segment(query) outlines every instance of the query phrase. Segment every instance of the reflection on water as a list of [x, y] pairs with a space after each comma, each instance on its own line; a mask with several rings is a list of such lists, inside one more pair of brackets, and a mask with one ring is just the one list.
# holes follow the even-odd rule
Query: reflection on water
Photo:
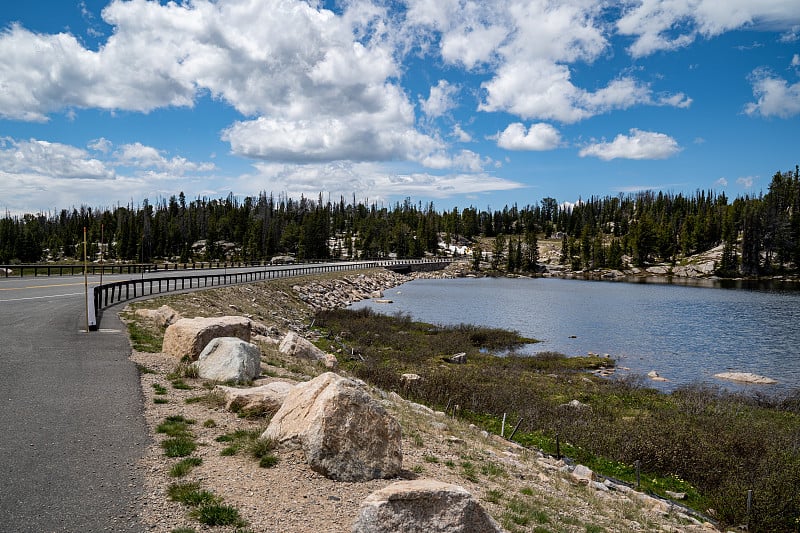
[[[618, 283], [549, 279], [465, 278], [452, 280], [417, 280], [385, 292], [394, 303], [387, 305], [367, 301], [354, 304], [354, 309], [367, 306], [384, 313], [403, 312], [423, 321], [440, 324], [469, 323], [516, 330], [523, 335], [542, 340], [531, 347], [532, 352], [557, 351], [569, 355], [610, 354], [624, 370], [617, 371], [644, 375], [653, 370], [670, 381], [651, 385], [665, 391], [697, 381], [711, 383], [735, 390], [760, 390], [766, 392], [782, 392], [800, 385], [800, 291], [797, 284], [776, 282], [758, 283], [735, 281], [690, 280], [686, 283]], [[780, 384], [769, 386], [744, 386], [718, 380], [712, 375], [727, 371], [750, 372], [777, 379]], [[700, 288], [704, 286], [734, 288], [739, 290]]]

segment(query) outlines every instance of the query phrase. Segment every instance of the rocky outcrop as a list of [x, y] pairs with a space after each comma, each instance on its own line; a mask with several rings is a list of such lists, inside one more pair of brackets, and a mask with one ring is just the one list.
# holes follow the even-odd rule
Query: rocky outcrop
[[155, 322], [159, 326], [164, 328], [173, 324], [182, 318], [181, 314], [167, 305], [163, 305], [156, 309], [137, 309], [135, 312], [136, 315]]
[[433, 480], [399, 481], [372, 493], [363, 501], [357, 518], [352, 527], [352, 533], [413, 533], [425, 531], [434, 531], [440, 533], [486, 533], [503, 531], [471, 494], [462, 487]]
[[279, 346], [279, 351], [284, 354], [320, 363], [330, 369], [336, 368], [338, 363], [336, 359], [332, 354], [328, 354], [317, 347], [312, 343], [295, 332], [289, 331], [284, 337]]
[[467, 354], [464, 352], [460, 352], [444, 359], [446, 362], [454, 364], [467, 364]]
[[343, 481], [364, 481], [372, 479], [387, 478], [398, 475], [402, 466], [401, 433], [400, 425], [384, 408], [367, 393], [362, 383], [328, 372], [312, 380], [294, 386], [280, 408], [261, 437], [272, 439], [283, 445], [302, 448], [311, 468], [331, 479]]
[[195, 364], [200, 378], [225, 382], [245, 382], [250, 381], [260, 375], [260, 351], [258, 347], [235, 337], [219, 337], [211, 340], [200, 354]]
[[219, 385], [213, 389], [224, 396], [226, 409], [239, 413], [258, 413], [266, 415], [271, 415], [278, 411], [288, 395], [294, 384], [281, 381], [275, 381], [261, 386], [245, 388], [238, 388]]
[[315, 310], [332, 309], [344, 307], [352, 303], [370, 298], [386, 289], [398, 286], [411, 278], [387, 270], [374, 272], [367, 275], [363, 274], [348, 276], [337, 279], [323, 279], [300, 285], [294, 285], [293, 289], [301, 299]]
[[161, 351], [178, 359], [186, 358], [195, 361], [206, 346], [212, 339], [222, 337], [236, 337], [249, 343], [251, 322], [248, 318], [237, 316], [223, 316], [225, 317], [207, 318], [200, 317], [191, 319], [185, 318], [179, 320], [166, 328]]
[[714, 377], [716, 378], [743, 383], [758, 384], [776, 384], [777, 380], [767, 377], [751, 373], [739, 372], [724, 372], [715, 374]]

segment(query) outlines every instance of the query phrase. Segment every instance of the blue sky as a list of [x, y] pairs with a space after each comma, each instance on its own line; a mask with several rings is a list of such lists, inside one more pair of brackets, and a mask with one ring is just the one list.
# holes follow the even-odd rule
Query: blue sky
[[188, 198], [256, 195], [262, 191], [291, 196], [353, 198], [389, 204], [408, 198], [438, 207], [525, 205], [550, 196], [562, 202], [649, 189], [691, 193], [698, 189], [723, 191], [730, 197], [764, 191], [775, 171], [793, 169], [800, 161], [800, 6], [797, 0], [627, 0], [598, 2], [586, 0], [508, 0], [495, 2], [462, 0], [349, 0], [338, 2], [289, 0], [99, 1], [52, 0], [4, 3], [0, 17], [0, 211], [15, 214], [77, 206], [106, 207], [154, 201], [184, 192]]

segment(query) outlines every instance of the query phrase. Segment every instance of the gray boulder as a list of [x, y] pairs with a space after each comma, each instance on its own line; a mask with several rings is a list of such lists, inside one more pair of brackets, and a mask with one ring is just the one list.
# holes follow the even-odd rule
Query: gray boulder
[[164, 353], [180, 359], [185, 358], [195, 361], [203, 350], [212, 339], [222, 337], [236, 337], [246, 342], [250, 342], [251, 328], [251, 321], [245, 317], [235, 316], [222, 316], [224, 317], [206, 318], [200, 317], [191, 319], [183, 318], [166, 328], [162, 348]]
[[278, 348], [281, 353], [292, 356], [317, 362], [322, 364], [327, 368], [336, 368], [337, 362], [335, 356], [328, 354], [306, 339], [302, 337], [292, 330], [285, 335]]
[[223, 394], [226, 402], [226, 409], [236, 412], [256, 412], [266, 414], [273, 414], [280, 408], [293, 386], [292, 383], [277, 381], [256, 387], [240, 388], [218, 385], [214, 390]]
[[327, 372], [310, 381], [296, 385], [292, 389], [279, 410], [273, 417], [262, 437], [273, 439], [282, 445], [302, 449], [311, 468], [331, 479], [342, 481], [363, 481], [397, 476], [402, 467], [401, 430], [399, 423], [375, 400], [364, 389], [362, 383]]
[[363, 501], [357, 518], [352, 527], [352, 533], [413, 533], [425, 531], [441, 533], [479, 533], [502, 532], [502, 528], [489, 516], [477, 500], [462, 487], [433, 480], [421, 479], [410, 481], [399, 481], [372, 493]]
[[260, 351], [258, 347], [250, 343], [234, 337], [223, 337], [213, 339], [200, 354], [195, 365], [198, 370], [198, 376], [205, 379], [227, 382], [244, 382], [252, 380], [260, 375]]

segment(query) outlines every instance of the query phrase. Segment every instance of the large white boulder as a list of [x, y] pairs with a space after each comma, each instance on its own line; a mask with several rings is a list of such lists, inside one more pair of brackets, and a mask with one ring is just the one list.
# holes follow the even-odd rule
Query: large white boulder
[[281, 444], [302, 449], [311, 468], [331, 479], [343, 481], [364, 481], [373, 479], [394, 477], [400, 473], [402, 465], [401, 430], [399, 423], [376, 401], [365, 390], [362, 383], [327, 372], [310, 381], [296, 385], [290, 392], [280, 408], [261, 437], [273, 439]]
[[237, 316], [226, 316], [210, 318], [199, 317], [191, 319], [183, 318], [166, 328], [162, 346], [162, 351], [166, 354], [173, 356], [179, 359], [186, 358], [192, 361], [196, 360], [205, 347], [212, 339], [222, 337], [236, 337], [246, 342], [250, 341], [251, 322], [248, 318]]
[[279, 351], [284, 354], [321, 363], [328, 368], [336, 368], [337, 364], [336, 358], [320, 349], [308, 340], [299, 335], [295, 332], [289, 331], [282, 340], [279, 346]]
[[479, 533], [502, 532], [502, 528], [489, 516], [477, 500], [462, 487], [434, 480], [420, 479], [421, 480], [399, 481], [372, 493], [363, 501], [357, 518], [352, 527], [352, 533], [413, 533], [425, 531], [441, 533]]
[[293, 386], [292, 383], [276, 381], [258, 387], [238, 388], [221, 385], [216, 386], [214, 390], [223, 394], [226, 402], [226, 409], [236, 412], [257, 412], [267, 414], [273, 414], [280, 408]]
[[219, 337], [211, 340], [199, 356], [195, 364], [200, 378], [226, 382], [243, 382], [250, 381], [260, 375], [260, 361], [261, 355], [258, 347], [235, 337]]

